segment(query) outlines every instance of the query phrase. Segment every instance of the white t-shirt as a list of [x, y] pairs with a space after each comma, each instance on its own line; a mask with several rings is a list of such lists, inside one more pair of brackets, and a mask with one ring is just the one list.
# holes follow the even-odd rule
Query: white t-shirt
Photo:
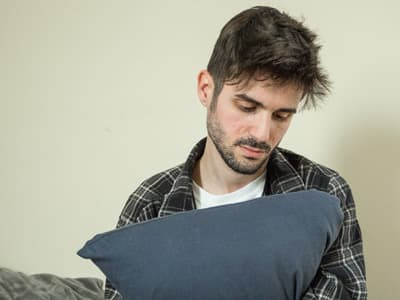
[[220, 195], [215, 195], [210, 193], [206, 191], [198, 185], [192, 179], [193, 185], [193, 193], [195, 201], [196, 207], [198, 209], [212, 207], [221, 205], [237, 203], [242, 202], [256, 198], [262, 196], [264, 188], [266, 176], [264, 171], [263, 174], [245, 186], [231, 193]]

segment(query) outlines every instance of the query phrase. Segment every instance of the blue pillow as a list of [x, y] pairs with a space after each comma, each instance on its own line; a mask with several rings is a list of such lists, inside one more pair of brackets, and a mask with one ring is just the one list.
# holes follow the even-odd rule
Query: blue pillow
[[316, 273], [323, 255], [336, 238], [341, 227], [343, 216], [338, 199], [326, 193], [315, 191], [305, 191], [259, 198], [241, 203], [179, 213], [169, 216], [127, 226], [108, 232], [96, 235], [77, 253], [82, 257], [91, 259], [101, 270], [125, 299], [156, 300], [191, 300], [299, 299], [306, 290]]

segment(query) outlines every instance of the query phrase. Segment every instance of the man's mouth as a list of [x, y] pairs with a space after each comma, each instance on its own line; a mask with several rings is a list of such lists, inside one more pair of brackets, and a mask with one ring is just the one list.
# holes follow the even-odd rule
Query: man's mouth
[[245, 157], [256, 159], [263, 157], [267, 152], [266, 151], [262, 149], [256, 148], [246, 145], [241, 145], [239, 146], [243, 153]]

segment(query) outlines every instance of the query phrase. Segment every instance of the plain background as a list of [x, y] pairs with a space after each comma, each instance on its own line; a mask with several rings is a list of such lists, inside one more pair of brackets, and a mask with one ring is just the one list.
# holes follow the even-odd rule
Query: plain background
[[157, 172], [182, 162], [195, 142], [205, 135], [205, 113], [196, 96], [196, 78], [199, 70], [205, 67], [220, 29], [227, 20], [240, 11], [254, 5], [272, 4], [298, 18], [304, 17], [306, 24], [320, 35], [323, 64], [328, 71], [334, 84], [332, 93], [318, 110], [303, 112], [297, 115], [282, 145], [339, 171], [352, 186], [364, 239], [370, 299], [397, 299], [400, 244], [399, 195], [396, 188], [399, 184], [400, 123], [399, 84], [400, 73], [399, 52], [400, 4], [396, 1], [243, 1], [176, 1], [64, 1], [42, 0], [8, 1], [0, 0], [0, 265], [28, 273], [48, 272], [64, 276], [103, 276], [92, 263], [78, 257], [75, 253], [93, 234], [114, 228], [119, 214], [129, 195], [142, 180]]

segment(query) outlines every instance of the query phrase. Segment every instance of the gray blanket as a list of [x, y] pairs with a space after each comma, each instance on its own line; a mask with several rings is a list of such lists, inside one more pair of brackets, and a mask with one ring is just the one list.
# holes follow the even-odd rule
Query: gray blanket
[[103, 299], [102, 280], [97, 278], [65, 278], [50, 274], [41, 274], [29, 275], [11, 270], [6, 268], [0, 268], [0, 300], [21, 300], [19, 299], [36, 300], [49, 299], [54, 300], [59, 299], [68, 300], [83, 299], [88, 300]]

